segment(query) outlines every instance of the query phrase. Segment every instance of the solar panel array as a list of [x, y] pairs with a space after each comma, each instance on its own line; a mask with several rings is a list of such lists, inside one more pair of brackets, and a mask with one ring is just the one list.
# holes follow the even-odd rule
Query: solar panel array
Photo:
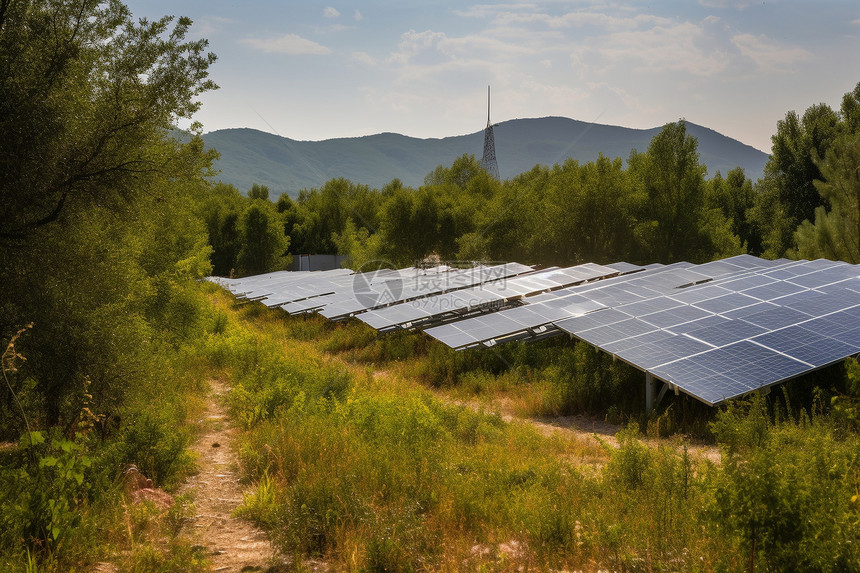
[[[567, 268], [552, 268], [525, 274], [510, 278], [501, 278], [458, 290], [415, 299], [408, 304], [399, 304], [356, 315], [361, 320], [382, 332], [399, 328], [422, 328], [433, 323], [457, 318], [470, 313], [482, 313], [502, 308], [514, 301], [539, 293], [556, 290], [567, 286], [619, 274], [618, 268], [589, 263]], [[631, 272], [642, 268], [624, 263], [624, 272]]]
[[381, 331], [415, 327], [454, 349], [494, 345], [504, 341], [568, 333], [607, 352], [707, 404], [714, 404], [769, 386], [860, 353], [860, 266], [825, 260], [807, 261], [769, 260], [743, 255], [699, 265], [683, 262], [670, 265], [590, 264], [536, 271], [518, 263], [468, 269], [447, 268], [387, 270], [358, 274], [347, 271], [269, 273], [255, 277], [216, 280], [238, 296], [280, 307], [289, 313], [317, 312], [336, 321], [352, 315]]
[[703, 284], [684, 287], [666, 281], [656, 294], [640, 301], [604, 300], [604, 309], [555, 322], [555, 326], [610, 353], [697, 398], [711, 405], [763, 388], [844, 359], [860, 352], [860, 270], [854, 265], [829, 261], [765, 261], [744, 256], [721, 262], [743, 267], [733, 270], [724, 264], [720, 270], [702, 265], [687, 270], [700, 274], [713, 274], [712, 279]]
[[410, 277], [371, 283], [363, 280], [363, 274], [357, 274], [350, 290], [339, 292], [337, 300], [331, 301], [319, 310], [320, 314], [332, 320], [340, 320], [363, 312], [438, 294], [461, 289], [491, 281], [505, 278], [532, 271], [532, 267], [515, 263], [507, 263], [502, 265], [473, 267], [466, 269], [455, 269], [442, 273], [427, 274], [420, 273]]

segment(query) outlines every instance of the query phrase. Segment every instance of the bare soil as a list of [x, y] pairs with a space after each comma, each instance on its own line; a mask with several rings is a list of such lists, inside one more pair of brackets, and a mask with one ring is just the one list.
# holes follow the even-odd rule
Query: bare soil
[[215, 573], [262, 571], [273, 573], [287, 570], [288, 561], [276, 552], [265, 533], [247, 520], [233, 516], [233, 511], [243, 502], [243, 488], [239, 481], [237, 456], [235, 452], [235, 428], [231, 427], [223, 409], [221, 397], [229, 390], [226, 383], [220, 380], [210, 380], [210, 391], [206, 401], [206, 409], [200, 421], [204, 428], [192, 448], [198, 455], [198, 474], [190, 478], [181, 491], [193, 494], [196, 512], [193, 522], [188, 529], [193, 542], [205, 547]]

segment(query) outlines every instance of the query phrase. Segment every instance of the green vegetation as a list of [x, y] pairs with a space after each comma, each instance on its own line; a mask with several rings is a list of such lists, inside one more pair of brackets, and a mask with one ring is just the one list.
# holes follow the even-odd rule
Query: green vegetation
[[[252, 304], [231, 309], [228, 297], [222, 294], [217, 307], [229, 317], [222, 333], [209, 337], [205, 353], [234, 384], [229, 401], [232, 414], [243, 428], [242, 465], [254, 486], [240, 512], [266, 528], [281, 551], [298, 559], [320, 558], [343, 570], [539, 570], [578, 569], [593, 570], [742, 571], [751, 565], [761, 571], [860, 571], [860, 495], [860, 438], [844, 423], [824, 413], [821, 401], [796, 410], [785, 394], [766, 403], [760, 396], [719, 411], [710, 427], [723, 461], [699, 455], [685, 438], [644, 442], [636, 423], [619, 433], [617, 448], [584, 435], [544, 435], [526, 423], [505, 421], [485, 408], [456, 404], [454, 387], [478, 376], [497, 380], [490, 393], [505, 392], [504, 372], [516, 371], [539, 379], [545, 355], [569, 353], [555, 344], [515, 346], [497, 360], [509, 363], [495, 375], [492, 354], [467, 356], [449, 370], [453, 380], [425, 379], [426, 387], [415, 383], [417, 370], [440, 366], [439, 347], [415, 334], [396, 337], [383, 348], [365, 338], [366, 328], [356, 324], [331, 325], [314, 318], [294, 318]], [[611, 377], [597, 353], [580, 344], [569, 355], [574, 378]], [[607, 386], [580, 389], [583, 399], [600, 400]], [[652, 439], [662, 431], [660, 419], [642, 421]], [[407, 361], [399, 357], [403, 348], [418, 352]], [[426, 388], [442, 384], [441, 395]], [[512, 383], [531, 386], [536, 380]]]
[[184, 41], [191, 22], [185, 18], [138, 22], [121, 2], [5, 2], [0, 5], [0, 292], [3, 391], [0, 401], [0, 568], [4, 571], [68, 571], [88, 569], [98, 560], [109, 556], [126, 570], [155, 571], [203, 570], [203, 556], [175, 536], [171, 513], [126, 502], [120, 476], [134, 463], [160, 487], [173, 488], [195, 467], [186, 448], [193, 431], [186, 421], [206, 383], [193, 364], [193, 343], [212, 327], [197, 280], [210, 272], [210, 249], [198, 206], [209, 187], [204, 179], [212, 159], [196, 135], [183, 145], [166, 136], [177, 118], [190, 117], [198, 107], [195, 96], [215, 87], [206, 75], [214, 56], [206, 52], [206, 41]]
[[[641, 154], [533, 169], [507, 182], [494, 181], [468, 155], [430, 172], [417, 190], [394, 180], [377, 190], [342, 179], [272, 202], [265, 186], [252, 186], [247, 197], [231, 186], [208, 184], [212, 161], [195, 130], [183, 143], [169, 136], [177, 120], [194, 114], [197, 95], [212, 88], [206, 41], [185, 42], [190, 20], [135, 21], [120, 1], [0, 1], [0, 373], [0, 570], [13, 571], [90, 571], [102, 559], [130, 571], [204, 571], [206, 556], [181, 533], [194, 501], [180, 495], [169, 509], [131, 500], [121, 476], [132, 463], [159, 488], [174, 491], [195, 468], [189, 449], [208, 379], [222, 376], [230, 382], [229, 408], [241, 432], [242, 469], [251, 489], [240, 512], [267, 528], [279, 549], [297, 559], [322, 558], [342, 570], [477, 570], [860, 571], [860, 368], [854, 360], [795, 382], [777, 396], [757, 397], [714, 412], [678, 396], [650, 419], [642, 413], [640, 374], [586, 346], [559, 339], [456, 354], [419, 333], [379, 335], [356, 321], [334, 326], [317, 317], [290, 318], [252, 303], [237, 308], [219, 288], [199, 281], [208, 274], [250, 274], [283, 269], [293, 253], [343, 252], [355, 267], [378, 258], [402, 265], [427, 258], [516, 260], [533, 263], [701, 261], [738, 252], [858, 260], [860, 87], [845, 96], [839, 112], [820, 105], [780, 122], [764, 179], [753, 183], [738, 169], [708, 180], [684, 122], [668, 124]], [[615, 438], [545, 432], [524, 421], [506, 421], [498, 412], [520, 418], [587, 414], [626, 426]], [[718, 444], [722, 458], [697, 455], [690, 436]]]

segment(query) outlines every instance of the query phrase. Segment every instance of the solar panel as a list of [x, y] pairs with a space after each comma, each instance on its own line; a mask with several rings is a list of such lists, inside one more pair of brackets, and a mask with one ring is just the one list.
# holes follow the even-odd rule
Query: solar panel
[[[511, 300], [530, 296], [581, 282], [584, 275], [589, 277], [614, 275], [618, 272], [611, 268], [588, 264], [567, 268], [554, 268], [531, 272], [517, 276], [483, 282], [474, 286], [436, 295], [427, 296], [377, 309], [365, 321], [363, 312], [356, 316], [379, 330], [387, 330], [398, 328], [414, 328], [457, 318], [458, 314], [496, 310]], [[542, 322], [547, 323], [557, 317], [570, 315], [548, 311], [541, 314], [552, 316]], [[563, 300], [556, 296], [549, 296], [546, 300], [555, 301]], [[588, 302], [590, 310], [594, 308], [593, 304]], [[399, 307], [410, 307], [407, 311]]]
[[768, 260], [744, 255], [698, 265], [685, 262], [639, 266], [621, 262], [608, 265], [589, 264], [538, 271], [516, 263], [488, 267], [384, 270], [356, 275], [345, 269], [334, 272], [273, 273], [240, 279], [213, 279], [238, 296], [278, 306], [291, 313], [316, 311], [335, 320], [354, 314], [376, 329], [420, 328], [447, 345], [459, 349], [508, 340], [566, 332], [600, 348], [707, 403], [717, 403], [827, 365], [860, 352], [860, 269], [857, 265], [825, 260], [808, 261]]
[[[607, 309], [555, 322], [556, 326], [672, 384], [707, 403], [714, 404], [828, 364], [860, 352], [860, 280], [856, 281], [856, 269], [846, 273], [845, 264], [829, 262], [768, 261], [746, 258], [734, 263], [676, 269], [621, 286], [616, 282], [594, 287], [594, 292], [572, 289], [584, 296], [599, 300]], [[642, 285], [637, 292], [649, 295], [641, 301], [630, 303], [620, 302], [613, 296], [622, 289]], [[714, 275], [714, 279], [691, 285], [678, 285], [679, 281], [706, 274]], [[843, 286], [836, 289], [837, 280], [856, 286], [857, 292]], [[626, 320], [616, 320], [622, 310], [627, 316]], [[614, 323], [630, 327], [627, 334]], [[809, 288], [823, 285], [829, 292]]]
[[643, 316], [643, 320], [657, 327], [666, 329], [675, 326], [704, 318], [708, 316], [712, 316], [712, 313], [706, 311], [693, 306], [682, 305], [682, 306], [672, 308]]

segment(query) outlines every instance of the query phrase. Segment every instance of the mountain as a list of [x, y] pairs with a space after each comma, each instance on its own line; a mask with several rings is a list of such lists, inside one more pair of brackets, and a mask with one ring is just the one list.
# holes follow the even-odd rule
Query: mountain
[[[406, 186], [419, 187], [425, 176], [439, 165], [450, 166], [456, 158], [469, 153], [480, 159], [483, 148], [483, 130], [471, 134], [440, 139], [419, 139], [392, 133], [317, 141], [299, 141], [247, 128], [212, 131], [203, 136], [206, 146], [217, 149], [222, 156], [215, 166], [221, 173], [214, 178], [246, 191], [255, 183], [267, 185], [273, 198], [285, 191], [295, 197], [301, 189], [320, 188], [327, 180], [342, 177], [377, 189], [398, 177]], [[584, 122], [560, 117], [547, 117], [534, 119], [518, 119], [502, 122], [494, 127], [497, 160], [502, 179], [509, 179], [540, 164], [550, 166], [572, 158], [582, 163], [592, 161], [602, 152], [605, 156], [627, 158], [632, 148], [645, 152], [652, 139], [663, 127], [642, 130]], [[708, 128], [687, 122], [687, 133], [699, 140], [700, 161], [708, 167], [708, 177], [720, 171], [723, 175], [739, 165], [753, 181], [761, 176], [769, 155]]]

